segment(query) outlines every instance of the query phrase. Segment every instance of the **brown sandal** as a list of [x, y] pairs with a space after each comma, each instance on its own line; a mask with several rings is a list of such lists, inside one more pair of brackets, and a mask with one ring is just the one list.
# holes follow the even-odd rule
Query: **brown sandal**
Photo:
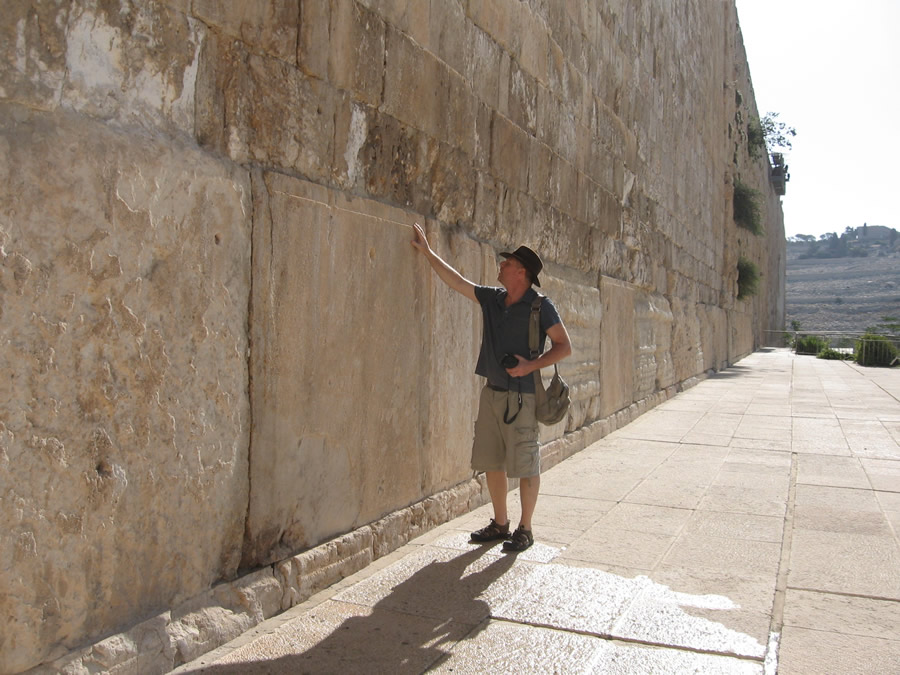
[[503, 551], [523, 551], [530, 547], [534, 542], [533, 535], [531, 531], [519, 526], [512, 535], [510, 540], [503, 543]]
[[492, 518], [490, 524], [483, 528], [471, 533], [471, 540], [477, 542], [487, 542], [501, 540], [507, 540], [510, 538], [509, 527], [509, 523], [501, 526]]

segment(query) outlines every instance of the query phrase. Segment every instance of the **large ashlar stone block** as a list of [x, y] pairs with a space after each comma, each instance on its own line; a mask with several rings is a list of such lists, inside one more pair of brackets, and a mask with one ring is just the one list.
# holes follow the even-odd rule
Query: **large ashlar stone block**
[[478, 98], [492, 109], [497, 109], [499, 102], [501, 65], [504, 55], [497, 42], [481, 29], [477, 27], [473, 27], [471, 32], [472, 36], [472, 43], [470, 59], [470, 74], [468, 78]]
[[47, 110], [55, 108], [59, 103], [66, 74], [66, 28], [70, 8], [68, 4], [57, 6], [50, 3], [35, 3], [30, 0], [10, 0], [3, 4], [4, 19], [0, 24], [0, 97], [32, 107]]
[[755, 347], [754, 327], [753, 314], [742, 312], [735, 310], [731, 310], [727, 312], [729, 328], [729, 359], [732, 363], [753, 351]]
[[600, 345], [601, 417], [606, 417], [628, 406], [633, 402], [634, 383], [635, 329], [635, 288], [623, 282], [603, 276], [600, 281], [600, 300], [602, 308], [602, 320], [600, 328]]
[[449, 102], [449, 68], [432, 54], [424, 49], [408, 36], [393, 28], [388, 28], [386, 38], [386, 54], [383, 111], [400, 121], [422, 131], [435, 138], [441, 138], [444, 128], [445, 115]]
[[[336, 87], [349, 91], [354, 98], [373, 106], [380, 105], [385, 72], [385, 53], [386, 25], [381, 17], [355, 2], [343, 0], [332, 4], [330, 23], [330, 37], [327, 50], [323, 49], [320, 36], [313, 35], [306, 45], [307, 51], [329, 51], [329, 78]], [[304, 5], [313, 5], [326, 3], [304, 3]], [[304, 7], [304, 12], [312, 11]]]
[[247, 175], [192, 148], [111, 129], [81, 117], [0, 109], [0, 341], [0, 487], [0, 517], [6, 526], [0, 560], [0, 672], [14, 672], [184, 600], [237, 573], [247, 501], [248, 381], [246, 324], [250, 282], [250, 183]]
[[635, 294], [635, 361], [634, 365], [635, 379], [634, 400], [641, 400], [675, 383], [675, 373], [670, 356], [673, 318], [668, 301], [662, 296], [641, 291]]
[[[5, 67], [0, 70], [0, 96], [38, 109], [51, 110], [62, 105], [95, 117], [148, 127], [156, 126], [171, 127], [193, 134], [194, 116], [194, 92], [200, 47], [205, 34], [204, 26], [190, 18], [174, 3], [121, 2], [39, 3], [14, 0], [3, 5], [4, 19], [0, 24]], [[148, 49], [135, 47], [148, 44]]]
[[[161, 3], [122, 3], [122, 7], [91, 2], [73, 6], [66, 30], [66, 76], [62, 94], [62, 104], [93, 116], [144, 126], [172, 126], [189, 134], [194, 130], [194, 96], [200, 48], [205, 35], [204, 25]], [[150, 41], [152, 49], [135, 49], [135, 45]]]
[[[473, 374], [479, 315], [476, 307], [445, 287], [411, 246], [413, 215], [369, 200], [353, 198], [298, 180], [267, 172], [254, 179], [255, 229], [252, 384], [253, 418], [251, 468], [251, 496], [244, 555], [246, 567], [274, 561], [333, 536], [371, 522], [389, 512], [467, 477], [477, 381]], [[446, 239], [433, 235], [434, 242], [462, 271], [478, 279], [484, 266], [481, 247], [456, 234]]]
[[721, 370], [731, 363], [728, 351], [728, 343], [727, 314], [725, 310], [716, 306], [703, 304], [696, 306], [701, 325], [700, 336], [703, 352], [703, 371], [716, 370]]
[[262, 3], [250, 2], [222, 2], [218, 0], [193, 0], [192, 14], [206, 23], [219, 29], [226, 34], [243, 42], [252, 50], [267, 54], [291, 63], [295, 63], [297, 56], [298, 24], [300, 16], [300, 0], [270, 0]]
[[549, 62], [549, 36], [546, 23], [533, 13], [530, 6], [519, 3], [514, 0], [496, 0], [492, 2], [479, 2], [469, 3], [467, 9], [470, 17], [475, 24], [489, 35], [517, 60], [534, 77], [543, 82], [547, 81]]
[[[424, 445], [422, 488], [425, 496], [460, 481], [469, 467], [474, 424], [482, 378], [474, 376], [482, 330], [480, 306], [467, 300], [440, 281], [423, 259], [417, 263], [417, 276], [427, 292], [427, 313], [430, 325], [427, 331], [423, 365], [427, 370], [425, 419], [421, 420]], [[491, 278], [497, 267], [493, 249], [452, 232], [442, 231], [431, 223], [427, 233], [431, 245], [441, 257], [449, 262], [465, 277], [477, 283], [496, 285], [496, 277]]]
[[530, 147], [534, 139], [510, 120], [504, 116], [494, 113], [493, 124], [491, 163], [491, 170], [499, 179], [505, 182], [511, 187], [524, 193], [528, 188], [528, 160]]
[[364, 109], [354, 106], [351, 130], [343, 157], [346, 161], [346, 182], [362, 185], [370, 196], [409, 206], [416, 212], [451, 223], [463, 224], [471, 222], [475, 203], [475, 172], [466, 153], [457, 147], [441, 142], [411, 127], [402, 125], [395, 119], [372, 109]]
[[244, 43], [210, 33], [202, 51], [197, 87], [197, 137], [201, 144], [242, 164], [252, 163], [289, 170], [311, 179], [326, 181], [331, 180], [334, 164], [335, 122], [340, 112], [350, 107], [349, 98], [327, 82], [309, 77], [296, 67], [273, 57], [251, 53]]
[[[538, 290], [553, 301], [568, 332], [572, 346], [572, 355], [558, 364], [560, 374], [570, 387], [571, 406], [567, 419], [551, 427], [541, 427], [541, 441], [545, 442], [564, 433], [584, 426], [600, 416], [601, 383], [600, 378], [601, 346], [599, 338], [602, 314], [599, 289], [588, 285], [552, 276], [553, 268], [541, 274], [542, 287]], [[541, 371], [546, 386], [549, 382], [555, 369], [548, 368]]]
[[671, 357], [675, 375], [675, 381], [680, 382], [700, 373], [704, 372], [704, 345], [701, 339], [700, 326], [697, 310], [698, 304], [674, 296], [671, 300], [672, 322], [672, 342]]
[[431, 25], [432, 3], [419, 0], [356, 0], [360, 4], [377, 13], [388, 23], [407, 34], [420, 45], [429, 46], [432, 34]]
[[437, 56], [459, 74], [464, 75], [468, 81], [471, 76], [470, 66], [471, 60], [473, 35], [475, 31], [472, 23], [466, 18], [464, 3], [454, 2], [431, 3], [429, 19], [430, 25], [428, 46]]

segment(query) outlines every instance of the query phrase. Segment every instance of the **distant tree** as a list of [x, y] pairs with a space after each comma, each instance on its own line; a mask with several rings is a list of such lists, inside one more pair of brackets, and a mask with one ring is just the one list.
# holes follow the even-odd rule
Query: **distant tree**
[[848, 247], [846, 234], [839, 237], [834, 232], [828, 240], [828, 249], [830, 256], [836, 258], [848, 256]]
[[806, 242], [814, 242], [817, 238], [813, 235], [799, 234], [795, 235], [795, 239], [799, 241]]

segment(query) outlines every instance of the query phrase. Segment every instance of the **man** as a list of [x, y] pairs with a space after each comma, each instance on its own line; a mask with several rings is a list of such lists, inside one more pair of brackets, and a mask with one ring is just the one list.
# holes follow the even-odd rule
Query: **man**
[[[424, 255], [441, 280], [454, 290], [481, 306], [483, 318], [483, 335], [476, 373], [488, 379], [481, 393], [471, 459], [473, 471], [485, 471], [494, 514], [489, 525], [471, 534], [471, 540], [478, 542], [504, 540], [504, 551], [522, 551], [533, 545], [532, 522], [540, 485], [540, 458], [534, 396], [534, 371], [554, 364], [572, 353], [569, 337], [553, 303], [545, 297], [541, 303], [539, 347], [542, 351], [546, 336], [550, 338], [551, 348], [532, 361], [530, 357], [528, 329], [532, 303], [537, 294], [532, 286], [540, 286], [539, 275], [544, 265], [538, 255], [523, 245], [511, 253], [502, 252], [498, 278], [502, 288], [479, 286], [465, 278], [433, 252], [421, 227], [417, 222], [412, 245]], [[508, 477], [520, 478], [521, 519], [518, 528], [510, 535], [506, 501]]]

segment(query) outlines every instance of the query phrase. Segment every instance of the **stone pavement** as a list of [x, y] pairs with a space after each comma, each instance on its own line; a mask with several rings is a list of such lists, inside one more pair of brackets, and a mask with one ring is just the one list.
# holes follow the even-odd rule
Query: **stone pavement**
[[[488, 522], [490, 505], [442, 526], [219, 649], [177, 670], [182, 673], [548, 673], [900, 673], [900, 370], [871, 369], [774, 350], [760, 351], [680, 394], [544, 473], [534, 526], [536, 545], [517, 556], [468, 542], [468, 533]], [[518, 494], [509, 496], [515, 524]]]

